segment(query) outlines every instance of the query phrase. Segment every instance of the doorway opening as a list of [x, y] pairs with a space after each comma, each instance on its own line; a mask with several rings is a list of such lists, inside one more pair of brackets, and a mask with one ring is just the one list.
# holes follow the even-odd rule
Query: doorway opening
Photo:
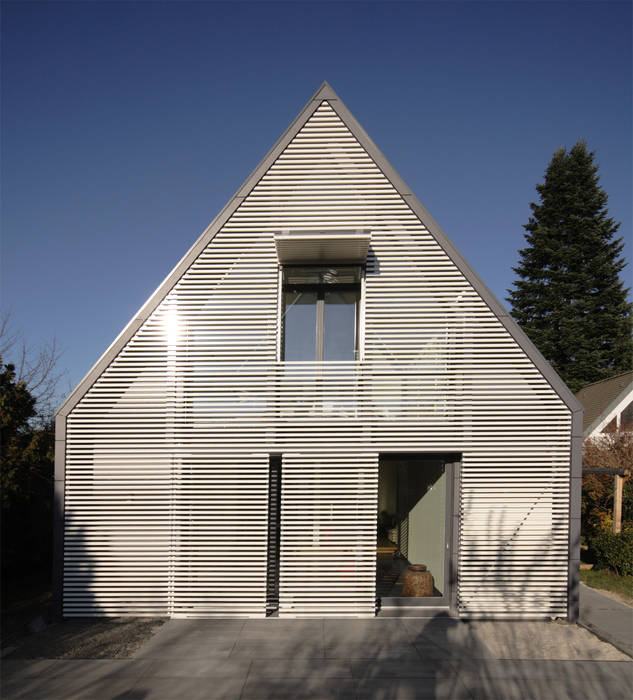
[[451, 538], [453, 465], [460, 460], [458, 455], [440, 454], [410, 454], [381, 454], [379, 460], [379, 480], [378, 493], [376, 591], [379, 607], [386, 605], [449, 605], [450, 544]]

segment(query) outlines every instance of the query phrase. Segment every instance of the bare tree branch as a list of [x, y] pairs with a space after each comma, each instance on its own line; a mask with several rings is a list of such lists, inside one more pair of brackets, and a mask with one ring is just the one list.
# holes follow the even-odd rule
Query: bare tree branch
[[66, 371], [58, 370], [58, 364], [62, 353], [58, 348], [55, 339], [38, 349], [29, 348], [21, 332], [14, 330], [11, 325], [11, 313], [4, 313], [0, 318], [0, 363], [6, 363], [10, 362], [15, 365], [16, 380], [24, 382], [31, 395], [36, 399], [38, 413], [42, 421], [50, 420], [54, 413], [54, 404], [57, 397], [57, 391], [60, 380], [64, 377]]

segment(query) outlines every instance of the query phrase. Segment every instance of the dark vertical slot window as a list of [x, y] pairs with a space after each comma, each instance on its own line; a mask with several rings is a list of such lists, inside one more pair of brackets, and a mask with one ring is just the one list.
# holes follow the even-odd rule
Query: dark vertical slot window
[[268, 522], [267, 567], [267, 600], [266, 604], [267, 614], [271, 614], [277, 610], [279, 606], [280, 534], [281, 512], [281, 455], [270, 455], [269, 460]]
[[361, 268], [356, 266], [338, 267], [285, 267], [283, 273], [283, 334], [282, 359], [286, 361], [352, 361], [358, 358], [358, 308], [360, 297]]

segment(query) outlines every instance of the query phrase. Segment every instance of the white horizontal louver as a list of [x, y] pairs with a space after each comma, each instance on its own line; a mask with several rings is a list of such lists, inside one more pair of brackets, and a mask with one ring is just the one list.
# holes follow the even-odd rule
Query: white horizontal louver
[[207, 456], [190, 456], [178, 465], [174, 481], [173, 522], [173, 589], [172, 616], [230, 615], [259, 616], [264, 613], [266, 602], [266, 579], [268, 511], [268, 455], [233, 455], [229, 458], [214, 454]]
[[279, 617], [326, 615], [349, 616], [371, 616], [375, 615], [376, 523], [378, 469], [377, 455], [354, 455], [326, 454], [325, 449], [319, 455], [285, 453], [283, 458], [281, 504], [281, 545]]
[[[346, 470], [373, 470], [380, 452], [462, 452], [458, 606], [462, 615], [565, 615], [567, 591], [570, 412], [328, 104], [323, 102], [190, 268], [70, 414], [67, 422], [65, 614], [265, 614], [267, 454], [283, 454], [288, 478], [303, 469], [315, 476], [322, 464], [332, 489], [338, 484], [328, 465], [339, 459]], [[278, 262], [273, 238], [279, 231], [362, 230], [372, 232], [365, 283], [362, 361], [347, 363], [277, 363]], [[370, 571], [374, 564], [367, 560], [356, 594], [330, 569], [333, 595], [314, 599], [319, 613], [365, 614], [373, 608]], [[285, 563], [282, 614], [308, 614], [314, 580], [305, 578], [305, 587], [284, 533], [281, 558]], [[342, 523], [375, 498], [368, 481], [367, 490], [338, 508]], [[235, 509], [252, 525], [251, 538], [244, 537]], [[231, 574], [237, 555], [247, 566], [243, 577]], [[375, 512], [368, 537], [360, 540], [364, 553], [375, 534]], [[234, 532], [238, 555], [223, 546]], [[306, 481], [305, 498], [315, 498], [311, 480]], [[301, 485], [295, 481], [292, 494], [301, 497]], [[284, 498], [290, 498], [290, 482], [284, 484]]]

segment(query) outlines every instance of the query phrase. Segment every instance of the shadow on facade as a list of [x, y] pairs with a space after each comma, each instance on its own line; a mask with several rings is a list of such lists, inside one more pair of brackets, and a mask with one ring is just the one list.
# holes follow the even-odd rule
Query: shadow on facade
[[[630, 687], [626, 680], [626, 664], [612, 664], [607, 668], [590, 662], [604, 659], [598, 644], [580, 650], [573, 639], [577, 626], [561, 622], [503, 620], [499, 619], [457, 619], [442, 615], [426, 618], [401, 618], [347, 619], [339, 618], [293, 619], [278, 618], [241, 620], [225, 619], [173, 620], [138, 656], [153, 663], [149, 671], [128, 690], [108, 697], [142, 700], [164, 684], [165, 688], [181, 687], [184, 698], [194, 687], [213, 698], [223, 688], [236, 697], [283, 698], [349, 697], [388, 700], [399, 698], [558, 697], [627, 698]], [[540, 536], [529, 549], [543, 554], [523, 559], [519, 547], [512, 549], [513, 539], [521, 526], [508, 532], [506, 512], [487, 517], [488, 542], [482, 541], [481, 564], [486, 564], [477, 592], [480, 601], [498, 595], [500, 578], [511, 563], [513, 584], [504, 588], [506, 618], [518, 617], [533, 596], [548, 598], [555, 571], [547, 562], [556, 531]], [[95, 567], [85, 542], [86, 534], [82, 527], [73, 528], [72, 514], [69, 510], [66, 546], [70, 563], [67, 591], [97, 616], [102, 612], [91, 593]], [[75, 692], [96, 696], [112, 683], [104, 671], [100, 677], [87, 676]], [[505, 543], [490, 560], [491, 542]], [[152, 676], [159, 668], [164, 679]]]

